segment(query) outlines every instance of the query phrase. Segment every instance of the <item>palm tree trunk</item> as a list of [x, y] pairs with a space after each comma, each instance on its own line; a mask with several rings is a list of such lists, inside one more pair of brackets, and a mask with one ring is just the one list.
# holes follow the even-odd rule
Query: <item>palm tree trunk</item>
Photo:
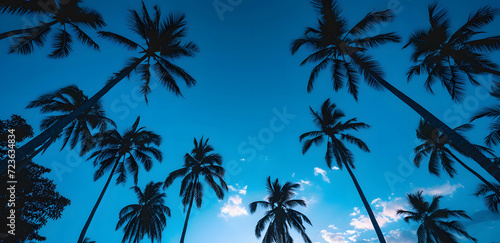
[[345, 162], [344, 161], [344, 165], [347, 169], [351, 177], [360, 196], [367, 211], [373, 226], [379, 239], [380, 243], [386, 243], [386, 241], [380, 228], [373, 212], [362, 190], [349, 165]]
[[[84, 103], [76, 110], [61, 119], [53, 125], [25, 144], [16, 150], [16, 162], [18, 170], [24, 169], [26, 162], [22, 161], [37, 148], [50, 138], [60, 133], [66, 126], [92, 106], [119, 82], [130, 74], [130, 72], [146, 58], [146, 54], [133, 65], [109, 81], [107, 83], [102, 89]], [[7, 168], [7, 158], [0, 163], [2, 167], [0, 173], [6, 172]]]
[[448, 152], [456, 161], [466, 169], [473, 174], [485, 184], [489, 187], [500, 197], [500, 191], [493, 185], [483, 177], [468, 166], [464, 163], [452, 153], [450, 152]]
[[10, 31], [3, 33], [0, 34], [0, 40], [13, 36], [24, 34], [30, 34], [44, 29], [57, 23], [59, 21], [55, 20], [54, 21], [37, 26], [33, 27], [15, 30]]
[[286, 239], [284, 231], [282, 237], [283, 243], [286, 243]]
[[[493, 163], [482, 153], [466, 139], [448, 126], [419, 104], [394, 87], [376, 73], [370, 70], [364, 69], [365, 71], [387, 89], [415, 111], [429, 123], [440, 131], [445, 135], [458, 147], [462, 148], [464, 153], [471, 157], [475, 161], [500, 183], [500, 168]], [[348, 54], [356, 63], [362, 63], [358, 57], [352, 53]]]
[[98, 207], [107, 189], [116, 169], [119, 162], [118, 160], [117, 160], [114, 166], [102, 191], [89, 216], [82, 230], [78, 240], [78, 243], [82, 243], [85, 237], [86, 231], [87, 231], [89, 226]]
[[[186, 216], [182, 233], [180, 241], [180, 243], [184, 243], [186, 233], [189, 219], [192, 207], [194, 200], [194, 194], [195, 190], [193, 189], [191, 197], [190, 202]], [[194, 182], [194, 184], [195, 186], [198, 182], [198, 178], [197, 176]]]

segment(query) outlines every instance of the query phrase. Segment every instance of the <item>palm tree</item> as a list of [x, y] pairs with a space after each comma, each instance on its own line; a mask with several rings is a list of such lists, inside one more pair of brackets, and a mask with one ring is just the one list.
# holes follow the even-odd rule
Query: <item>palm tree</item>
[[[489, 130], [490, 128], [490, 132], [485, 138], [485, 144], [490, 147], [498, 145], [500, 142], [500, 106], [496, 105], [490, 105], [492, 106], [485, 107], [474, 115], [470, 122], [485, 117], [489, 117], [494, 118], [490, 125]], [[500, 83], [496, 82], [492, 87], [492, 91], [490, 93], [496, 100], [500, 100]]]
[[[459, 159], [450, 149], [453, 149], [461, 154], [465, 155], [462, 150], [449, 141], [445, 135], [428, 123], [422, 120], [420, 120], [416, 133], [418, 139], [423, 142], [414, 149], [415, 154], [414, 161], [415, 166], [419, 167], [424, 157], [429, 156], [429, 163], [428, 168], [430, 173], [439, 177], [440, 173], [439, 165], [441, 164], [442, 168], [447, 172], [449, 176], [453, 178], [456, 173], [456, 170], [453, 166], [454, 161], [458, 162], [458, 163], [474, 175], [499, 195], [500, 195], [500, 191], [483, 177]], [[473, 126], [470, 124], [465, 124], [453, 129], [458, 133], [464, 132], [470, 130]], [[491, 150], [485, 147], [478, 145], [474, 145], [480, 150], [492, 154]]]
[[348, 90], [357, 100], [358, 82], [361, 74], [367, 84], [377, 89], [385, 88], [414, 110], [428, 122], [445, 134], [457, 147], [461, 147], [466, 154], [473, 159], [500, 183], [500, 168], [491, 166], [491, 161], [468, 141], [449, 127], [419, 104], [394, 87], [383, 78], [384, 74], [379, 64], [371, 56], [365, 53], [369, 47], [375, 47], [381, 44], [399, 41], [399, 37], [393, 33], [382, 34], [371, 37], [363, 37], [363, 35], [378, 24], [392, 20], [394, 15], [388, 10], [368, 13], [364, 18], [350, 29], [346, 27], [347, 20], [341, 17], [341, 10], [338, 4], [330, 0], [312, 0], [313, 5], [319, 14], [317, 27], [307, 27], [303, 36], [293, 41], [291, 51], [293, 55], [303, 46], [308, 47], [314, 50], [302, 63], [313, 62], [320, 62], [312, 69], [307, 90], [311, 91], [313, 83], [319, 72], [331, 64], [333, 76], [333, 87], [337, 90], [343, 87], [345, 81]]
[[[108, 125], [116, 127], [115, 123], [111, 119], [107, 118], [100, 102], [97, 102], [74, 120], [67, 126], [61, 134], [56, 134], [51, 138], [42, 146], [29, 157], [33, 157], [40, 152], [44, 152], [47, 148], [59, 138], [64, 137], [61, 151], [70, 141], [70, 148], [74, 149], [79, 141], [81, 146], [80, 151], [80, 155], [82, 156], [91, 149], [95, 138], [92, 134], [92, 130], [97, 129], [102, 132], [108, 129]], [[50, 115], [43, 120], [40, 127], [41, 130], [45, 130], [58, 121], [77, 109], [89, 99], [76, 85], [69, 85], [56, 91], [41, 96], [35, 100], [30, 102], [27, 108], [40, 108], [42, 113], [63, 113], [58, 115]]]
[[[169, 187], [173, 182], [174, 180], [183, 177], [180, 190], [180, 194], [184, 208], [189, 204], [182, 233], [180, 243], [184, 243], [186, 233], [189, 219], [193, 203], [195, 201], [198, 208], [202, 207], [203, 189], [201, 179], [204, 178], [205, 182], [212, 188], [216, 195], [222, 201], [224, 197], [224, 190], [227, 191], [228, 189], [227, 185], [223, 179], [225, 172], [224, 168], [222, 166], [222, 156], [217, 153], [212, 153], [214, 150], [212, 146], [208, 144], [208, 137], [204, 142], [202, 137], [199, 142], [194, 138], [194, 147], [190, 153], [192, 154], [186, 153], [184, 157], [185, 159], [183, 167], [170, 173], [164, 183], [164, 188]], [[215, 181], [218, 180], [219, 184]]]
[[312, 242], [305, 232], [304, 222], [312, 226], [310, 221], [307, 216], [291, 208], [298, 206], [306, 207], [306, 202], [301, 199], [292, 199], [296, 194], [296, 189], [301, 186], [297, 183], [286, 182], [283, 186], [279, 182], [277, 178], [273, 183], [270, 177], [268, 177], [266, 186], [269, 193], [265, 201], [257, 201], [253, 202], [249, 205], [252, 215], [256, 210], [259, 205], [267, 210], [265, 216], [259, 220], [254, 231], [258, 239], [262, 234], [267, 224], [267, 229], [262, 242], [265, 243], [291, 243], [294, 241], [291, 237], [289, 228], [293, 228], [297, 230], [306, 243], [312, 243]]
[[[57, 122], [30, 141], [25, 144], [16, 150], [16, 161], [21, 161], [55, 134], [59, 134], [64, 128], [86, 110], [91, 107], [103, 96], [120, 81], [131, 74], [135, 70], [140, 72], [143, 80], [142, 91], [145, 97], [151, 92], [149, 84], [151, 76], [150, 71], [151, 66], [155, 70], [159, 82], [176, 95], [181, 95], [180, 89], [175, 78], [179, 77], [185, 81], [188, 86], [195, 85], [196, 81], [184, 70], [172, 62], [180, 57], [193, 56], [198, 52], [198, 48], [195, 43], [183, 41], [187, 31], [186, 26], [185, 15], [170, 14], [165, 20], [162, 20], [161, 13], [157, 6], [154, 7], [155, 13], [151, 18], [143, 2], [141, 15], [136, 10], [131, 10], [130, 22], [132, 23], [132, 30], [140, 36], [146, 45], [142, 46], [133, 41], [122, 36], [111, 32], [99, 32], [100, 36], [113, 40], [115, 43], [123, 45], [127, 48], [133, 50], [140, 49], [141, 58], [131, 58], [131, 62], [126, 65], [121, 71], [111, 78], [103, 88], [75, 111]], [[2, 169], [1, 173], [6, 170], [6, 160], [2, 160]]]
[[335, 104], [331, 104], [329, 98], [322, 104], [320, 112], [315, 111], [310, 107], [311, 112], [314, 118], [313, 121], [318, 130], [305, 133], [300, 136], [300, 141], [303, 142], [302, 153], [305, 154], [313, 144], [319, 146], [326, 140], [327, 146], [325, 158], [328, 168], [332, 168], [332, 160], [334, 157], [340, 170], [345, 167], [352, 179], [366, 209], [380, 242], [386, 242], [384, 237], [371, 208], [351, 168], [355, 168], [353, 153], [345, 146], [344, 142], [353, 144], [363, 151], [369, 152], [367, 145], [360, 139], [348, 133], [350, 130], [358, 131], [358, 129], [369, 128], [369, 125], [362, 122], [357, 122], [356, 117], [343, 122], [339, 120], [346, 116], [341, 109], [337, 108]]
[[484, 200], [486, 205], [489, 209], [491, 211], [497, 213], [499, 213], [498, 205], [500, 204], [500, 196], [498, 195], [498, 191], [500, 191], [500, 185], [498, 184], [494, 184], [495, 191], [490, 185], [486, 184], [480, 184], [476, 191], [474, 195], [478, 197], [480, 196], [484, 196]]
[[412, 45], [413, 49], [410, 61], [416, 65], [411, 67], [407, 73], [409, 82], [414, 75], [425, 74], [429, 75], [424, 84], [427, 91], [433, 93], [432, 86], [439, 81], [447, 90], [454, 101], [463, 102], [464, 88], [466, 80], [475, 85], [481, 85], [476, 79], [477, 75], [491, 74], [500, 76], [500, 71], [498, 71], [498, 65], [488, 59], [485, 53], [500, 49], [500, 36], [492, 36], [479, 39], [474, 39], [478, 34], [483, 33], [482, 28], [486, 25], [492, 22], [499, 11], [490, 7], [484, 7], [473, 13], [469, 17], [466, 23], [459, 28], [453, 33], [450, 29], [450, 22], [445, 9], [439, 7], [436, 2], [428, 6], [430, 27], [427, 29], [421, 29], [412, 33], [407, 43], [404, 48]]
[[60, 28], [56, 32], [54, 36], [53, 50], [49, 55], [50, 58], [60, 58], [67, 57], [72, 49], [72, 36], [68, 31], [71, 29], [76, 35], [78, 40], [96, 50], [100, 50], [98, 44], [81, 29], [81, 26], [89, 27], [93, 29], [97, 29], [106, 25], [100, 13], [92, 9], [80, 6], [81, 0], [58, 0], [40, 1], [32, 0], [28, 1], [10, 0], [4, 0], [0, 5], [0, 12], [7, 12], [13, 14], [40, 14], [47, 15], [50, 20], [49, 22], [39, 22], [37, 26], [5, 32], [0, 34], [0, 40], [8, 37], [15, 36], [14, 40], [8, 53], [29, 54], [33, 52], [34, 45], [41, 47], [44, 45], [48, 34], [54, 25], [59, 24]]
[[138, 199], [138, 204], [133, 204], [125, 206], [119, 213], [119, 220], [116, 227], [116, 230], [123, 226], [124, 226], [123, 230], [125, 234], [122, 240], [122, 243], [127, 241], [137, 243], [145, 236], [151, 239], [152, 243], [156, 240], [161, 243], [161, 238], [162, 232], [166, 225], [166, 219], [171, 216], [170, 208], [164, 205], [165, 203], [166, 193], [159, 193], [162, 185], [161, 181], [157, 183], [151, 182], [146, 185], [144, 192], [137, 186], [132, 187], [136, 194]]
[[157, 148], [161, 142], [161, 137], [153, 132], [144, 129], [146, 127], [139, 127], [140, 118], [138, 117], [132, 127], [126, 130], [122, 135], [115, 129], [106, 131], [97, 136], [101, 138], [96, 145], [98, 149], [91, 154], [88, 159], [94, 159], [94, 166], [98, 166], [93, 179], [97, 180], [103, 176], [105, 172], [111, 170], [105, 185], [86, 222], [79, 237], [78, 243], [83, 241], [85, 234], [113, 176], [117, 173], [116, 184], [124, 184], [127, 179], [127, 174], [132, 174], [134, 179], [134, 184], [137, 185], [139, 168], [138, 162], [142, 164], [146, 171], [150, 171], [153, 165], [153, 157], [160, 162], [162, 161], [162, 152]]
[[455, 220], [449, 221], [444, 221], [451, 218], [461, 218], [472, 219], [462, 210], [450, 210], [445, 208], [443, 209], [439, 208], [439, 202], [442, 196], [434, 195], [431, 203], [425, 201], [422, 195], [423, 191], [420, 191], [414, 194], [407, 194], [407, 198], [410, 204], [415, 211], [408, 211], [401, 209], [397, 210], [397, 215], [401, 214], [405, 215], [404, 221], [407, 222], [412, 221], [420, 223], [417, 233], [419, 243], [454, 243], [458, 242], [456, 237], [453, 233], [464, 236], [469, 239], [477, 243], [477, 240], [469, 235], [464, 229], [461, 223]]

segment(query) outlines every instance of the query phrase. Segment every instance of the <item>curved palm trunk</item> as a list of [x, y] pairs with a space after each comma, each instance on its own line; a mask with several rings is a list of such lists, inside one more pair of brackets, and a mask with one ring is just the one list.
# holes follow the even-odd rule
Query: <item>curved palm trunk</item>
[[96, 211], [105, 193], [113, 176], [118, 164], [118, 159], [117, 161], [113, 167], [113, 168], [103, 189], [89, 216], [82, 230], [78, 240], [78, 243], [82, 243], [84, 241], [85, 235]]
[[351, 177], [360, 196], [367, 211], [373, 226], [379, 239], [380, 243], [386, 243], [385, 239], [376, 219], [374, 214], [366, 198], [351, 169], [348, 164], [344, 161], [344, 165], [347, 169]]
[[[92, 106], [119, 82], [130, 74], [130, 72], [134, 70], [136, 66], [140, 64], [147, 56], [143, 55], [135, 64], [112, 79], [99, 91], [93, 96], [80, 106], [79, 108], [63, 118], [31, 140], [16, 150], [16, 162], [18, 170], [19, 170], [25, 167], [26, 163], [24, 159], [50, 138], [60, 133], [66, 126]], [[0, 173], [6, 172], [7, 166], [7, 159], [3, 159], [1, 163], [2, 167]]]
[[37, 26], [33, 27], [15, 30], [10, 31], [3, 33], [0, 34], [0, 40], [13, 36], [24, 34], [30, 34], [44, 29], [57, 23], [59, 21], [55, 20], [54, 21]]
[[[493, 164], [489, 159], [467, 140], [462, 136], [452, 129], [423, 107], [400, 91], [393, 86], [377, 74], [371, 71], [365, 69], [365, 71], [387, 89], [415, 111], [429, 123], [433, 126], [438, 129], [444, 134], [458, 147], [463, 148], [463, 152], [473, 159], [475, 161], [499, 182], [500, 182], [500, 168]], [[362, 63], [358, 57], [352, 53], [348, 54], [356, 63]]]
[[489, 187], [500, 197], [500, 191], [493, 185], [483, 177], [468, 166], [464, 163], [452, 153], [450, 152], [448, 153], [461, 165], [466, 169], [473, 174], [485, 184]]
[[[193, 194], [191, 196], [190, 202], [186, 216], [182, 233], [180, 241], [180, 243], [184, 243], [186, 233], [189, 219], [192, 207], [194, 200], [194, 191], [193, 189]], [[198, 177], [196, 177], [194, 184], [195, 185], [196, 185], [198, 181]]]

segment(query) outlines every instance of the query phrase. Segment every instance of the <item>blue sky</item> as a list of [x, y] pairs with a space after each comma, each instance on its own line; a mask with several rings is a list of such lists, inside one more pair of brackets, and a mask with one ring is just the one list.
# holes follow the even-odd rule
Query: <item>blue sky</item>
[[[425, 166], [417, 170], [411, 162], [413, 149], [416, 145], [415, 129], [420, 117], [389, 93], [373, 90], [364, 84], [360, 88], [360, 98], [358, 103], [344, 90], [334, 93], [327, 71], [320, 76], [312, 93], [306, 93], [306, 85], [312, 65], [298, 66], [307, 53], [303, 51], [292, 57], [289, 50], [290, 42], [301, 35], [305, 27], [315, 23], [315, 13], [308, 1], [275, 1], [253, 0], [231, 1], [235, 6], [222, 14], [217, 12], [212, 1], [170, 1], [159, 2], [162, 12], [177, 11], [186, 13], [189, 24], [189, 39], [197, 43], [202, 51], [194, 58], [181, 59], [178, 64], [187, 69], [199, 82], [194, 88], [181, 87], [185, 98], [176, 97], [160, 87], [154, 89], [147, 105], [138, 93], [138, 76], [122, 81], [101, 100], [109, 117], [116, 121], [120, 131], [129, 126], [141, 115], [141, 124], [163, 136], [164, 162], [155, 164], [151, 172], [140, 171], [139, 182], [141, 188], [150, 181], [163, 181], [169, 173], [183, 165], [183, 154], [191, 150], [193, 137], [208, 136], [215, 150], [223, 156], [227, 172], [226, 180], [232, 187], [223, 201], [218, 201], [213, 193], [207, 191], [202, 210], [194, 209], [191, 217], [186, 242], [250, 243], [259, 241], [254, 234], [254, 226], [264, 211], [249, 215], [248, 203], [265, 198], [265, 180], [268, 176], [303, 184], [297, 197], [306, 199], [309, 207], [299, 209], [310, 218], [314, 226], [306, 229], [313, 242], [376, 242], [366, 212], [351, 180], [346, 171], [327, 168], [323, 158], [325, 148], [313, 147], [307, 155], [302, 155], [298, 136], [314, 128], [308, 107], [318, 108], [326, 98], [331, 98], [349, 117], [354, 117], [373, 126], [356, 134], [372, 149], [370, 154], [353, 148], [356, 159], [355, 174], [374, 210], [388, 242], [415, 242], [416, 224], [406, 224], [394, 211], [405, 206], [404, 194], [424, 189], [427, 194], [440, 193], [444, 195], [442, 207], [465, 210], [475, 221], [465, 222], [469, 233], [481, 242], [498, 241], [499, 217], [487, 212], [482, 200], [471, 195], [479, 181], [464, 169], [457, 167], [458, 174], [455, 178], [430, 176]], [[76, 42], [71, 56], [61, 60], [47, 59], [50, 48], [38, 49], [30, 56], [7, 55], [9, 40], [0, 42], [2, 85], [0, 100], [4, 103], [1, 120], [17, 113], [22, 116], [38, 131], [42, 115], [36, 110], [23, 109], [32, 100], [43, 94], [70, 84], [76, 84], [89, 96], [97, 92], [111, 74], [118, 71], [129, 57], [138, 55], [106, 41], [97, 39], [102, 51], [98, 53]], [[72, 201], [59, 220], [49, 222], [41, 232], [51, 242], [75, 242], [106, 180], [92, 181], [93, 169], [91, 162], [79, 157], [77, 151], [59, 150], [59, 142], [34, 161], [54, 170], [48, 176], [56, 182], [58, 190]], [[435, 96], [425, 92], [421, 76], [407, 84], [405, 74], [409, 65], [409, 50], [401, 50], [402, 44], [391, 44], [370, 52], [382, 63], [389, 82], [417, 101], [450, 126], [456, 126], [467, 122], [473, 113], [482, 107], [495, 101], [487, 95], [492, 81], [490, 77], [483, 77], [483, 87], [469, 87], [464, 104], [454, 104], [441, 87], [436, 86]], [[396, 31], [406, 40], [412, 30], [427, 25], [427, 1], [394, 0], [374, 1], [340, 1], [349, 24], [353, 24], [369, 11], [391, 7], [397, 12], [396, 21], [380, 28], [384, 32]], [[130, 180], [126, 185], [110, 186], [86, 235], [99, 242], [119, 242], [123, 235], [121, 230], [115, 231], [119, 209], [136, 201], [135, 194], [129, 188], [134, 184]], [[108, 1], [88, 0], [83, 4], [101, 11], [108, 25], [105, 29], [135, 38], [125, 24], [128, 9], [139, 9], [139, 1]], [[163, 235], [163, 243], [178, 242], [185, 217], [178, 196], [180, 180], [167, 189], [167, 204], [173, 211]], [[449, 10], [454, 27], [464, 23], [469, 13], [487, 4], [500, 5], [489, 0], [463, 1], [446, 0], [439, 3]], [[33, 17], [0, 15], [0, 32], [16, 29], [40, 19]], [[481, 143], [487, 132], [488, 120], [478, 120], [474, 130], [467, 135], [474, 143]], [[486, 28], [489, 35], [498, 35], [500, 18]], [[464, 160], [473, 168], [491, 180], [474, 162]], [[492, 57], [495, 62], [500, 61], [500, 55], [496, 52]], [[150, 7], [159, 1], [145, 1]], [[258, 145], [251, 145], [253, 140], [257, 140]]]

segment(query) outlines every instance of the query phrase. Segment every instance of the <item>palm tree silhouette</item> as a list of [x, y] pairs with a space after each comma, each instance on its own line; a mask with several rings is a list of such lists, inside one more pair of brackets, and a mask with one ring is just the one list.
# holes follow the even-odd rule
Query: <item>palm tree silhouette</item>
[[98, 135], [100, 139], [96, 145], [98, 149], [89, 156], [88, 160], [94, 159], [94, 166], [98, 167], [94, 175], [94, 180], [101, 178], [105, 173], [111, 169], [108, 179], [83, 228], [79, 238], [78, 243], [83, 241], [85, 234], [113, 176], [117, 173], [116, 184], [125, 183], [127, 179], [127, 174], [132, 174], [134, 179], [134, 184], [137, 185], [139, 168], [138, 163], [142, 164], [146, 171], [150, 171], [153, 165], [153, 157], [160, 162], [162, 161], [162, 152], [157, 148], [161, 142], [161, 137], [153, 132], [144, 129], [146, 127], [139, 127], [140, 118], [138, 117], [132, 127], [126, 130], [122, 135], [115, 129], [106, 131]]
[[[414, 163], [418, 168], [425, 157], [429, 156], [429, 163], [428, 168], [430, 173], [439, 177], [440, 173], [439, 165], [441, 164], [442, 168], [447, 172], [449, 176], [453, 178], [456, 173], [456, 169], [452, 166], [455, 160], [457, 162], [487, 185], [499, 195], [500, 195], [500, 191], [478, 173], [461, 161], [450, 149], [453, 149], [461, 154], [465, 155], [460, 148], [456, 147], [445, 135], [428, 123], [420, 119], [416, 134], [418, 139], [423, 142], [423, 143], [414, 148], [415, 155], [414, 159]], [[470, 130], [473, 126], [470, 124], [465, 124], [453, 129], [458, 133], [464, 132]], [[474, 145], [480, 150], [492, 154], [491, 150], [485, 147], [478, 145]]]
[[[75, 148], [78, 142], [80, 142], [80, 155], [82, 156], [92, 149], [95, 137], [92, 134], [92, 130], [97, 129], [102, 132], [108, 129], [108, 126], [117, 127], [111, 119], [107, 118], [100, 102], [97, 102], [65, 127], [63, 132], [59, 134], [55, 134], [30, 156], [31, 158], [44, 151], [59, 138], [64, 137], [61, 151], [69, 142], [71, 150]], [[46, 117], [41, 124], [40, 129], [44, 130], [48, 128], [58, 121], [77, 109], [89, 99], [76, 85], [69, 85], [56, 91], [41, 96], [35, 100], [30, 102], [27, 108], [40, 108], [42, 113], [61, 113], [58, 115], [51, 115]]]
[[[194, 138], [194, 147], [190, 153], [192, 154], [186, 153], [184, 157], [185, 159], [183, 167], [170, 173], [167, 177], [164, 183], [164, 188], [169, 187], [177, 178], [183, 178], [180, 191], [180, 196], [182, 196], [182, 203], [185, 207], [189, 204], [180, 241], [180, 243], [184, 243], [186, 233], [189, 219], [193, 203], [195, 201], [198, 208], [202, 207], [203, 189], [201, 179], [204, 178], [205, 182], [213, 189], [218, 199], [223, 200], [224, 196], [224, 190], [228, 190], [227, 185], [223, 179], [225, 172], [224, 168], [222, 166], [222, 156], [217, 153], [212, 153], [214, 150], [212, 146], [208, 144], [208, 137], [204, 142], [202, 137], [199, 142]], [[219, 184], [215, 181], [218, 180]]]
[[[170, 91], [177, 95], [181, 95], [180, 89], [175, 78], [177, 76], [184, 80], [188, 86], [195, 85], [196, 82], [185, 70], [170, 61], [187, 56], [193, 56], [198, 52], [198, 48], [193, 42], [183, 42], [187, 31], [186, 26], [185, 15], [170, 14], [165, 20], [162, 20], [161, 13], [156, 5], [154, 17], [151, 18], [143, 2], [141, 15], [136, 10], [131, 10], [130, 21], [132, 25], [132, 30], [140, 36], [145, 45], [141, 46], [135, 42], [120, 35], [109, 32], [98, 32], [102, 37], [107, 38], [132, 50], [142, 49], [139, 53], [143, 56], [139, 58], [132, 57], [130, 62], [118, 73], [111, 78], [104, 87], [72, 113], [55, 123], [33, 139], [16, 150], [16, 161], [21, 161], [54, 135], [59, 132], [86, 110], [91, 107], [103, 96], [120, 81], [131, 74], [132, 71], [136, 70], [141, 73], [141, 77], [143, 81], [141, 90], [146, 97], [151, 91], [149, 84], [151, 76], [150, 71], [151, 65], [157, 74], [158, 81]], [[6, 170], [6, 160], [2, 160], [2, 169], [1, 173]], [[154, 61], [154, 64], [150, 65], [150, 61]]]
[[53, 50], [48, 56], [52, 58], [60, 58], [67, 57], [70, 53], [72, 49], [72, 35], [68, 32], [70, 28], [82, 43], [96, 50], [100, 50], [98, 44], [81, 29], [81, 26], [89, 27], [93, 29], [97, 29], [106, 25], [100, 13], [92, 9], [80, 6], [81, 0], [68, 0], [30, 1], [4, 0], [0, 5], [0, 11], [15, 14], [42, 14], [46, 15], [50, 18], [50, 22], [40, 22], [37, 26], [5, 32], [0, 34], [0, 40], [8, 37], [15, 36], [14, 40], [10, 48], [9, 53], [27, 54], [33, 53], [34, 45], [41, 47], [44, 45], [48, 34], [54, 25], [59, 24], [60, 27], [54, 36]]
[[[475, 120], [480, 118], [489, 117], [494, 118], [489, 126], [490, 132], [485, 138], [485, 144], [490, 147], [498, 145], [500, 142], [500, 119], [498, 119], [500, 116], [500, 106], [496, 105], [492, 105], [483, 108], [472, 117], [471, 122]], [[494, 97], [498, 101], [500, 101], [500, 83], [496, 82], [492, 87], [492, 92], [491, 90], [490, 95]]]
[[131, 204], [124, 207], [119, 214], [119, 220], [116, 227], [116, 230], [123, 226], [124, 236], [121, 243], [125, 243], [128, 239], [129, 242], [138, 242], [143, 239], [144, 235], [150, 238], [152, 243], [156, 240], [161, 243], [162, 232], [166, 225], [167, 217], [171, 217], [170, 208], [165, 205], [166, 193], [159, 193], [162, 185], [161, 181], [157, 183], [151, 182], [146, 185], [144, 192], [137, 186], [132, 187], [136, 194], [138, 199], [138, 204]]
[[478, 197], [480, 196], [484, 196], [484, 201], [489, 210], [496, 213], [499, 213], [498, 205], [500, 204], [500, 196], [496, 193], [499, 193], [496, 191], [500, 191], [500, 185], [496, 184], [493, 185], [496, 190], [492, 189], [491, 185], [485, 184], [480, 184], [476, 191], [474, 195]]
[[411, 46], [413, 47], [411, 58], [411, 62], [416, 64], [411, 67], [407, 73], [409, 82], [414, 75], [425, 74], [429, 75], [424, 84], [427, 91], [433, 93], [432, 87], [436, 82], [440, 81], [450, 94], [452, 99], [457, 102], [463, 102], [464, 88], [466, 80], [475, 85], [480, 85], [475, 76], [487, 74], [500, 75], [500, 71], [498, 71], [498, 65], [491, 61], [484, 53], [500, 49], [500, 36], [494, 36], [477, 39], [473, 39], [477, 34], [483, 33], [482, 28], [493, 21], [495, 16], [499, 13], [498, 10], [488, 7], [484, 7], [473, 13], [469, 17], [466, 23], [459, 28], [453, 33], [450, 29], [450, 22], [445, 9], [439, 7], [436, 2], [428, 6], [430, 27], [413, 32], [404, 48]]
[[350, 29], [346, 27], [347, 20], [341, 17], [341, 10], [338, 4], [330, 0], [312, 0], [313, 5], [319, 14], [317, 27], [307, 27], [303, 36], [292, 42], [291, 51], [293, 55], [303, 46], [308, 47], [314, 50], [302, 63], [313, 62], [320, 62], [312, 69], [307, 90], [311, 91], [313, 83], [319, 72], [331, 64], [333, 76], [333, 85], [335, 90], [342, 88], [345, 82], [349, 92], [357, 99], [357, 95], [359, 76], [363, 75], [366, 83], [370, 86], [377, 89], [385, 88], [409, 106], [428, 122], [441, 131], [458, 147], [462, 147], [464, 151], [500, 183], [500, 168], [493, 166], [490, 160], [468, 141], [449, 127], [419, 104], [394, 87], [383, 78], [384, 74], [379, 64], [371, 56], [365, 53], [369, 47], [375, 47], [382, 44], [400, 41], [399, 37], [393, 33], [382, 34], [371, 37], [361, 37], [378, 24], [392, 20], [394, 15], [388, 10], [368, 13], [364, 18]]
[[249, 205], [251, 214], [254, 214], [258, 206], [260, 206], [267, 210], [265, 216], [258, 221], [255, 230], [256, 237], [260, 238], [267, 225], [267, 229], [262, 242], [265, 243], [293, 243], [289, 228], [293, 228], [297, 230], [306, 243], [312, 243], [312, 242], [305, 232], [304, 222], [312, 226], [310, 221], [307, 216], [291, 208], [298, 206], [306, 207], [306, 202], [301, 199], [292, 199], [296, 194], [296, 189], [301, 186], [297, 183], [286, 182], [283, 186], [279, 182], [277, 178], [273, 183], [270, 177], [268, 177], [266, 186], [269, 193], [265, 201], [257, 201], [253, 202]]
[[346, 116], [341, 109], [337, 108], [335, 104], [331, 104], [329, 98], [322, 104], [320, 112], [315, 111], [310, 107], [311, 112], [314, 118], [313, 121], [318, 130], [305, 133], [300, 136], [300, 141], [303, 142], [302, 153], [305, 154], [313, 144], [319, 147], [326, 139], [327, 147], [325, 158], [328, 168], [332, 168], [332, 160], [334, 157], [340, 170], [345, 167], [352, 179], [359, 194], [368, 213], [373, 226], [376, 232], [380, 242], [386, 242], [382, 232], [377, 222], [369, 203], [366, 198], [351, 169], [355, 168], [354, 163], [354, 157], [351, 151], [345, 146], [344, 141], [355, 145], [363, 151], [369, 152], [367, 145], [360, 139], [348, 133], [350, 130], [358, 131], [358, 129], [369, 128], [369, 125], [362, 122], [357, 122], [356, 117], [343, 122], [339, 120]]
[[477, 240], [469, 235], [464, 229], [461, 223], [455, 220], [451, 221], [444, 221], [451, 218], [461, 218], [472, 219], [462, 210], [450, 210], [445, 208], [443, 209], [439, 208], [439, 202], [442, 196], [436, 195], [433, 198], [431, 203], [427, 202], [422, 196], [423, 191], [418, 192], [413, 194], [407, 194], [407, 199], [411, 206], [416, 211], [408, 211], [401, 209], [397, 210], [397, 215], [401, 214], [405, 215], [405, 222], [413, 221], [416, 222], [421, 223], [417, 231], [418, 241], [420, 243], [454, 243], [458, 242], [454, 233], [461, 235], [477, 243]]

